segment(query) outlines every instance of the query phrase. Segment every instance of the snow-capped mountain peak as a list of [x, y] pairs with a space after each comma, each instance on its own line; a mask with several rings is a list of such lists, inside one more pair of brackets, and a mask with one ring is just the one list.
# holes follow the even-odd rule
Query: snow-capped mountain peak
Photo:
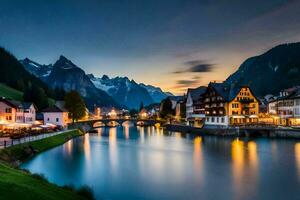
[[50, 75], [51, 71], [52, 71], [53, 67], [51, 64], [47, 65], [43, 65], [33, 61], [28, 58], [24, 58], [26, 59], [20, 60], [20, 61], [23, 65], [26, 70], [37, 77], [41, 78], [42, 79]]
[[102, 78], [98, 78], [91, 74], [88, 75], [90, 79], [96, 87], [107, 92], [109, 94], [122, 104], [130, 108], [138, 108], [141, 102], [143, 102], [145, 106], [153, 103], [157, 103], [168, 96], [163, 92], [160, 88], [149, 85], [141, 84], [136, 83], [134, 80], [131, 80], [127, 77], [122, 77], [118, 76], [114, 78], [110, 78], [106, 75], [103, 75]]

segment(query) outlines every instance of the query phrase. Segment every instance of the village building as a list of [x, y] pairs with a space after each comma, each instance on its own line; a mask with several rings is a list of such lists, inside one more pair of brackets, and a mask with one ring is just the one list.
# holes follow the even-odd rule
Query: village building
[[289, 126], [300, 126], [300, 89], [297, 87], [293, 87], [295, 88], [291, 88], [281, 91], [279, 96], [276, 99], [272, 100], [268, 103], [268, 113], [273, 116], [274, 122], [273, 120], [274, 125]]
[[185, 121], [186, 113], [186, 98], [182, 98], [184, 99], [180, 99], [177, 103], [175, 109], [175, 117], [176, 121], [180, 121], [184, 119]]
[[203, 118], [204, 120], [205, 118], [205, 109], [204, 104], [201, 103], [202, 101], [203, 96], [202, 96], [206, 90], [206, 87], [202, 86], [200, 87], [192, 89], [190, 87], [187, 91], [186, 109], [186, 117], [188, 124], [194, 126], [198, 127], [201, 126]]
[[147, 119], [149, 115], [147, 110], [144, 108], [140, 110], [139, 114], [139, 118], [143, 119]]
[[36, 113], [37, 109], [35, 105], [32, 103], [28, 103], [26, 102], [24, 103], [17, 101], [4, 98], [0, 98], [0, 119], [1, 121], [5, 121], [9, 123], [19, 123], [34, 124], [36, 119]]
[[54, 125], [65, 128], [69, 122], [69, 116], [68, 112], [65, 108], [61, 107], [60, 109], [57, 105], [53, 105], [55, 106], [52, 106], [43, 110], [42, 110], [44, 121], [44, 125]]
[[248, 86], [236, 87], [232, 87], [227, 86], [222, 83], [216, 83], [214, 82], [209, 84], [207, 89], [203, 95], [203, 102], [205, 109], [205, 118], [206, 116], [205, 124], [208, 125], [234, 126], [239, 125], [246, 125], [258, 123], [259, 106], [259, 102], [251, 90]]
[[185, 96], [168, 96], [167, 98], [171, 101], [172, 105], [172, 109], [175, 110], [176, 108], [177, 103], [183, 100], [184, 100]]

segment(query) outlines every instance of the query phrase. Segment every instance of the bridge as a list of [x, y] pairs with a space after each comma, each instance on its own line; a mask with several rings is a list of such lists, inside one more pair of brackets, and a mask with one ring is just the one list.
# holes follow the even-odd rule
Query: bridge
[[85, 131], [89, 131], [95, 128], [97, 128], [107, 126], [112, 126], [117, 125], [121, 126], [126, 122], [133, 123], [134, 125], [149, 126], [160, 125], [160, 126], [166, 123], [166, 121], [165, 120], [157, 119], [152, 119], [134, 118], [102, 118], [98, 119], [92, 119], [77, 121], [78, 122], [68, 124], [68, 127], [71, 128], [81, 128]]

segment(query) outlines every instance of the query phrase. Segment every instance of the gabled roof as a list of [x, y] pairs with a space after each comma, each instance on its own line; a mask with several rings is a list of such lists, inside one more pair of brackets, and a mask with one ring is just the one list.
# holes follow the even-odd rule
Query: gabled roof
[[56, 112], [69, 112], [65, 109], [62, 109], [54, 105], [54, 106], [49, 107], [41, 111], [42, 112], [44, 113], [49, 112], [53, 112], [51, 113]]
[[285, 99], [295, 99], [300, 98], [300, 88], [297, 89], [293, 91], [294, 92], [289, 95], [285, 96]]
[[246, 87], [249, 88], [250, 91], [256, 100], [259, 102], [259, 98], [258, 100], [255, 95], [251, 89], [250, 87], [246, 86], [241, 86], [237, 87], [229, 86], [223, 83], [216, 83], [212, 82], [208, 84], [226, 101], [229, 102], [233, 100], [238, 94], [242, 88]]
[[0, 101], [14, 108], [18, 108], [22, 107], [22, 106], [21, 102], [9, 99], [7, 99], [3, 97], [1, 99], [0, 97]]
[[23, 102], [22, 105], [23, 109], [29, 109], [31, 106], [32, 104], [33, 106], [37, 111], [37, 108], [34, 103], [27, 102]]
[[228, 101], [229, 99], [229, 93], [230, 91], [228, 87], [223, 83], [218, 83], [213, 82], [209, 83], [209, 86], [213, 88], [215, 91], [216, 92], [225, 100]]
[[201, 86], [197, 88], [188, 88], [187, 95], [190, 94], [193, 101], [195, 101], [199, 99], [202, 94], [204, 94], [207, 88], [205, 86]]
[[172, 101], [176, 101], [177, 102], [185, 99], [185, 96], [170, 96], [166, 98], [170, 99]]

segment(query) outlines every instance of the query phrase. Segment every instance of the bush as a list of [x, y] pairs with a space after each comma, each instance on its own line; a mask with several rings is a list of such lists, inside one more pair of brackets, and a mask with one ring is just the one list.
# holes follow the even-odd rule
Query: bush
[[43, 175], [45, 174], [32, 174], [32, 177], [39, 180], [43, 181], [48, 182], [47, 178]]
[[81, 196], [86, 198], [90, 200], [95, 200], [95, 198], [92, 190], [89, 186], [85, 186], [87, 185], [81, 187], [77, 189], [73, 186], [75, 185], [64, 185], [62, 188], [76, 193]]
[[77, 190], [77, 194], [91, 200], [95, 200], [94, 195], [92, 189], [88, 186], [83, 186]]

